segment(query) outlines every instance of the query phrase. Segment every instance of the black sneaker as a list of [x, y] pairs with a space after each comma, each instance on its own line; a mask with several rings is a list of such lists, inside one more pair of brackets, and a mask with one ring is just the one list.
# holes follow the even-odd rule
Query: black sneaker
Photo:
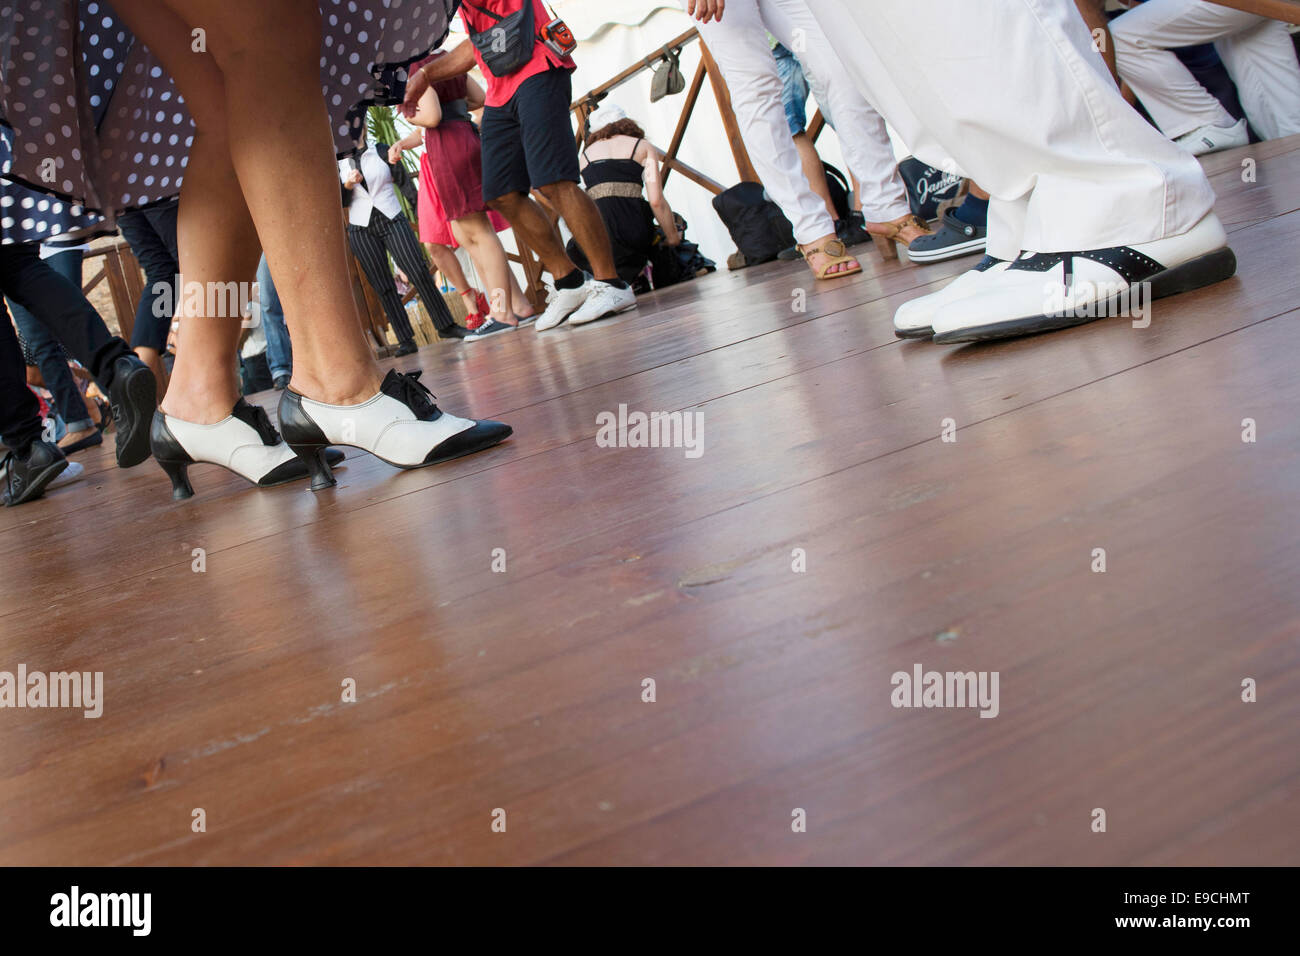
[[489, 319], [463, 339], [466, 343], [483, 339], [490, 336], [505, 332], [515, 331], [517, 327], [493, 319]]
[[401, 357], [406, 355], [413, 354], [418, 351], [418, 347], [413, 341], [399, 345], [393, 354], [396, 357]]
[[119, 357], [114, 364], [114, 375], [109, 394], [116, 431], [116, 459], [119, 467], [128, 468], [138, 465], [150, 457], [150, 427], [157, 404], [157, 382], [153, 372], [140, 360], [132, 354]]
[[273, 388], [276, 390], [283, 390], [288, 387], [291, 380], [291, 375], [286, 374], [282, 374], [275, 377], [273, 381]]
[[49, 483], [68, 467], [68, 460], [55, 444], [37, 440], [32, 445], [26, 457], [20, 457], [15, 453], [10, 453], [3, 462], [3, 501], [5, 506], [16, 506], [40, 497]]
[[453, 324], [450, 328], [444, 330], [440, 329], [436, 332], [441, 339], [464, 339], [468, 337], [472, 334], [469, 330], [462, 326]]

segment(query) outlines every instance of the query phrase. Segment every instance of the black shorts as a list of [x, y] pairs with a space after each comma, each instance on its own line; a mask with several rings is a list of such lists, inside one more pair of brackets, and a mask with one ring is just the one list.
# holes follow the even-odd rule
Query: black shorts
[[568, 70], [553, 68], [526, 79], [505, 105], [484, 108], [481, 127], [483, 199], [488, 202], [511, 193], [520, 192], [562, 181], [579, 182], [578, 152], [569, 117], [571, 98], [571, 75]]

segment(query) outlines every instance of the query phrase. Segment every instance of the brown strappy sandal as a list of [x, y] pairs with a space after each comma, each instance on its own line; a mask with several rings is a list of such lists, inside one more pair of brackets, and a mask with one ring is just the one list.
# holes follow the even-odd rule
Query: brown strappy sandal
[[[837, 238], [831, 238], [814, 247], [807, 247], [802, 245], [798, 247], [817, 279], [832, 279], [854, 275], [862, 271], [861, 266], [856, 257], [846, 254], [846, 248], [843, 242]], [[827, 260], [819, 269], [813, 266], [810, 257], [819, 254], [825, 256]], [[851, 267], [834, 272], [830, 271], [834, 266], [852, 262]]]
[[922, 236], [932, 235], [933, 231], [926, 222], [914, 214], [910, 213], [892, 221], [883, 223], [865, 222], [865, 228], [885, 260], [895, 260], [899, 258], [897, 243], [907, 246], [913, 240]]

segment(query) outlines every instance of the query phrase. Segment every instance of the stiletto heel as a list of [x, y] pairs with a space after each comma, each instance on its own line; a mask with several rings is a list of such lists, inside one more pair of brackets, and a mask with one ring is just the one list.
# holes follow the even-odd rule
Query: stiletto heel
[[307, 468], [311, 481], [310, 491], [316, 492], [336, 485], [336, 480], [333, 476], [331, 467], [326, 457], [328, 445], [308, 445], [291, 443], [290, 447]]
[[173, 488], [172, 495], [173, 500], [184, 500], [192, 497], [194, 493], [187, 476], [188, 465], [192, 462], [174, 461], [159, 461], [158, 463], [171, 480]]

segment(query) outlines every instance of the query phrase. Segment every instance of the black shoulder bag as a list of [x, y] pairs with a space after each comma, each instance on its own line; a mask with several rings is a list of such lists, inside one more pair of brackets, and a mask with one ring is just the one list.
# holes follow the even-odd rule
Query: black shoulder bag
[[523, 67], [532, 59], [536, 38], [532, 0], [525, 0], [520, 10], [503, 17], [482, 8], [471, 2], [464, 0], [464, 4], [493, 19], [497, 24], [485, 31], [470, 34], [470, 38], [482, 59], [484, 67], [496, 77], [505, 77]]

